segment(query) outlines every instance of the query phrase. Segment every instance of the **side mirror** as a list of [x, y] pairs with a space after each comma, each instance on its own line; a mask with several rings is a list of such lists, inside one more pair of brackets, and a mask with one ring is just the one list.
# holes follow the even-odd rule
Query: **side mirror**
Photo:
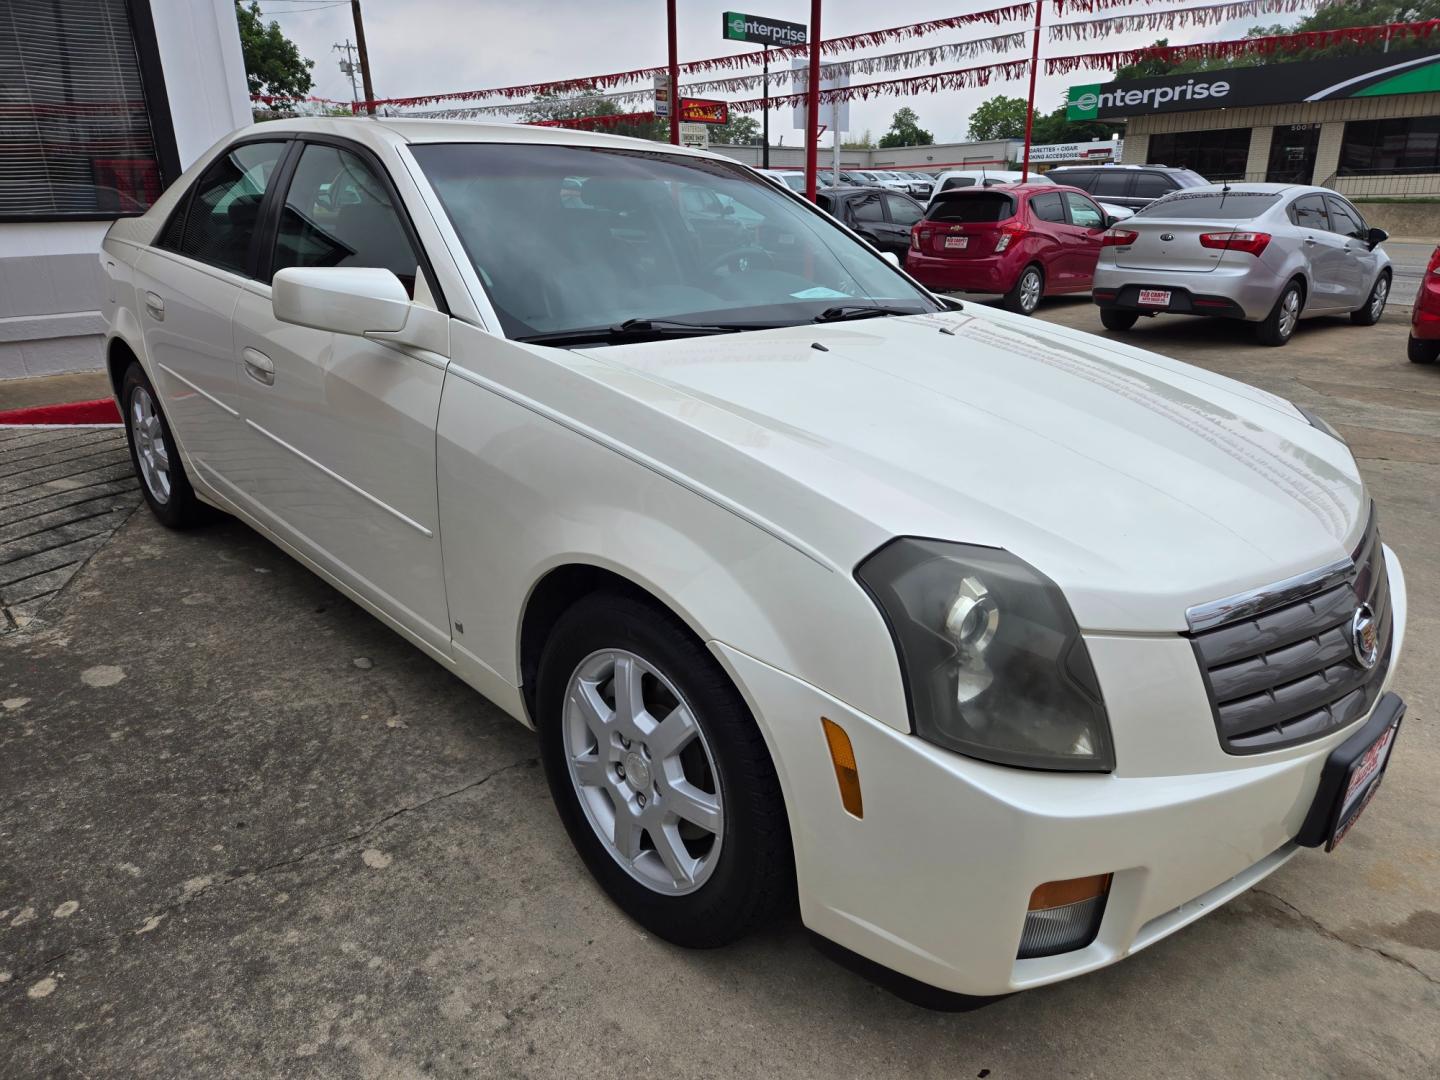
[[1389, 238], [1388, 231], [1378, 228], [1370, 228], [1366, 241], [1371, 251]]
[[397, 276], [388, 269], [353, 267], [292, 267], [277, 271], [272, 281], [272, 310], [279, 321], [335, 333], [368, 337], [375, 341], [419, 348], [448, 356], [448, 318], [435, 309], [412, 302]]
[[898, 257], [893, 251], [885, 251], [881, 253], [882, 258], [896, 268], [900, 268], [901, 265]]
[[1120, 219], [1108, 214], [1103, 216], [1102, 221], [1102, 228], [1109, 229], [1118, 223]]
[[722, 216], [733, 216], [735, 213], [735, 207], [731, 204], [727, 203], [721, 205], [721, 211]]

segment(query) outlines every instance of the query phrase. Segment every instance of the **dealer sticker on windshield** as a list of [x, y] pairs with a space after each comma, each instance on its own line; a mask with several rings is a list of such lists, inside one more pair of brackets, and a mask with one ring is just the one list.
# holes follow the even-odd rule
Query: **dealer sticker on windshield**
[[1171, 299], [1171, 291], [1155, 289], [1140, 289], [1138, 299], [1138, 303], [1142, 305], [1168, 307]]

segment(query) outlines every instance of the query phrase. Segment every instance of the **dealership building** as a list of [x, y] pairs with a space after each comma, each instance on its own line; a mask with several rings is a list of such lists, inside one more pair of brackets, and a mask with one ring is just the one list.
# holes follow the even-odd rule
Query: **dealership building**
[[142, 213], [186, 166], [223, 135], [250, 122], [251, 113], [233, 0], [3, 0], [0, 4], [0, 278], [0, 379], [102, 367], [100, 241], [115, 218]]
[[1188, 167], [1210, 179], [1320, 184], [1353, 196], [1440, 196], [1440, 51], [1431, 49], [1287, 62], [1071, 87], [1066, 115], [1072, 120], [1127, 120], [1123, 161]]

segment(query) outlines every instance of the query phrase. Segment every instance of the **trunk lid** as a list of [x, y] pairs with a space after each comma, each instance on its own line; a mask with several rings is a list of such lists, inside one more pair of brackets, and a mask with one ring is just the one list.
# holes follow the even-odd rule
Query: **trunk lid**
[[1238, 227], [1234, 222], [1227, 223], [1143, 217], [1137, 216], [1118, 223], [1116, 230], [1137, 233], [1133, 244], [1114, 248], [1114, 262], [1119, 268], [1204, 273], [1212, 271], [1219, 263], [1223, 252], [1220, 248], [1205, 248], [1200, 241], [1201, 234], [1231, 231]]
[[915, 228], [918, 233], [918, 250], [929, 255], [958, 259], [986, 257], [995, 254], [1002, 232], [1018, 228], [1019, 201], [1013, 194], [989, 189], [973, 188], [941, 193], [927, 210], [926, 216]]

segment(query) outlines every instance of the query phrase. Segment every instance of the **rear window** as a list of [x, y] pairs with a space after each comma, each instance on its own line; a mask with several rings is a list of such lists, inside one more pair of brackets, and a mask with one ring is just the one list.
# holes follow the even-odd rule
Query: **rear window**
[[1136, 217], [1179, 219], [1233, 220], [1247, 220], [1264, 213], [1279, 200], [1280, 195], [1276, 193], [1246, 191], [1208, 192], [1197, 193], [1176, 193], [1151, 203], [1137, 213]]
[[992, 190], [971, 190], [940, 196], [926, 213], [927, 220], [942, 222], [963, 223], [982, 223], [1003, 221], [1014, 216], [1016, 209], [1015, 200], [1012, 195]]

